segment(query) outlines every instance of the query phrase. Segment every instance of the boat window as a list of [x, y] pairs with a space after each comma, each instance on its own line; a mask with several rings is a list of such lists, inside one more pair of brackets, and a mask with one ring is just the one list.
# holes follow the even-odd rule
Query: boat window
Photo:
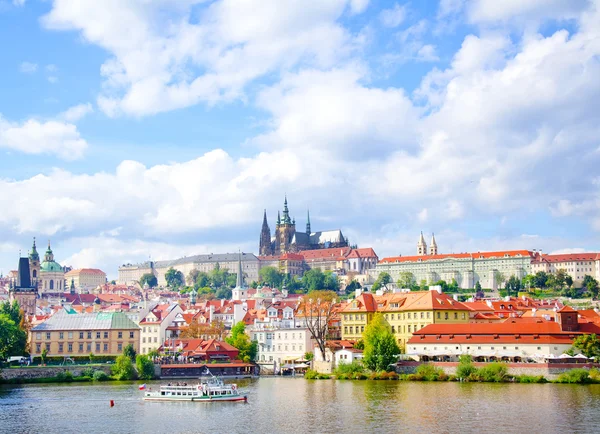
[[161, 391], [161, 395], [163, 395], [164, 397], [165, 393], [164, 390], [162, 393]]

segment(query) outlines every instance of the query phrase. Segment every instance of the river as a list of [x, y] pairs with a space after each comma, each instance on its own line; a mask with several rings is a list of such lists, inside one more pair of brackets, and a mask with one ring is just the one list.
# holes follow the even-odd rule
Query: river
[[[136, 383], [115, 383], [51, 385], [36, 385], [0, 386], [0, 432], [21, 433], [263, 433], [319, 433], [344, 432], [355, 433], [374, 432], [383, 433], [524, 432], [548, 433], [559, 432], [592, 432], [600, 429], [600, 385], [429, 383], [386, 381], [339, 381], [329, 380], [307, 381], [301, 378], [263, 378], [237, 382], [249, 394], [248, 403], [205, 403], [143, 402]], [[109, 405], [110, 399], [115, 401], [115, 407]], [[158, 383], [147, 383], [155, 388]]]

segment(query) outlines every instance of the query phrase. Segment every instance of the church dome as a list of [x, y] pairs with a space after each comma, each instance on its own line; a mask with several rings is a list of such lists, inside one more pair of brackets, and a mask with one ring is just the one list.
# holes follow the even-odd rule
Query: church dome
[[41, 263], [40, 267], [40, 271], [45, 272], [61, 272], [63, 271], [63, 267], [58, 263], [54, 261], [45, 261]]

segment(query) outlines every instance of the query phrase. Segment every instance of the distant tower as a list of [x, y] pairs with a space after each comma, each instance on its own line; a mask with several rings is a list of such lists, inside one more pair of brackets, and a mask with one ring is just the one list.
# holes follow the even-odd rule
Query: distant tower
[[272, 255], [273, 251], [271, 241], [271, 236], [270, 229], [267, 222], [266, 209], [264, 212], [263, 221], [260, 238], [259, 249], [259, 254], [263, 256], [268, 255]]
[[436, 243], [434, 234], [432, 232], [432, 237], [430, 247], [430, 255], [437, 255], [438, 253], [438, 248]]
[[306, 231], [307, 235], [309, 235], [310, 237], [311, 232], [310, 215], [309, 210], [307, 210], [307, 218]]
[[29, 268], [29, 258], [20, 258], [18, 267], [17, 278], [10, 284], [9, 291], [9, 300], [11, 303], [16, 300], [23, 311], [28, 315], [35, 315], [36, 311], [37, 287], [31, 280], [31, 272]]
[[29, 265], [31, 276], [31, 283], [34, 287], [39, 288], [39, 284], [40, 262], [40, 258], [36, 248], [36, 241], [34, 236], [33, 245], [30, 253], [29, 254]]
[[241, 252], [239, 253], [237, 274], [236, 287], [232, 291], [232, 300], [236, 301], [237, 300], [243, 300], [247, 298], [247, 287], [245, 286], [242, 265], [242, 256]]
[[421, 231], [419, 241], [417, 245], [417, 255], [420, 256], [426, 256], [427, 254], [427, 246], [423, 236], [423, 234]]
[[72, 295], [76, 293], [76, 290], [74, 282], [74, 278], [71, 279], [70, 288], [70, 294]]
[[284, 202], [283, 216], [279, 220], [279, 224], [276, 230], [276, 239], [275, 254], [281, 254], [286, 253], [291, 251], [291, 242], [293, 237], [295, 233], [295, 222], [290, 218], [287, 200], [286, 196]]

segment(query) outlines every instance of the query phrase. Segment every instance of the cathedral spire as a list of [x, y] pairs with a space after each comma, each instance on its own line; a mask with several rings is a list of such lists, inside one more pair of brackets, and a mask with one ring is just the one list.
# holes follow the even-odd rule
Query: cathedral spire
[[244, 280], [242, 272], [241, 253], [242, 252], [239, 252], [238, 265], [237, 277], [236, 286], [238, 288], [242, 288], [244, 283]]
[[423, 256], [427, 255], [427, 245], [426, 245], [422, 231], [421, 231], [419, 240], [417, 244], [417, 255], [419, 256]]
[[260, 255], [272, 255], [271, 240], [271, 236], [270, 229], [268, 225], [266, 213], [266, 208], [264, 211], [262, 228], [261, 230], [259, 246], [259, 251]]
[[438, 249], [434, 234], [432, 232], [432, 237], [430, 247], [430, 255], [437, 255], [438, 253]]
[[310, 215], [308, 208], [307, 211], [307, 217], [306, 232], [309, 236], [311, 233]]
[[287, 200], [287, 195], [286, 195], [284, 200], [283, 219], [283, 224], [290, 224], [292, 223], [289, 215], [289, 212]]

